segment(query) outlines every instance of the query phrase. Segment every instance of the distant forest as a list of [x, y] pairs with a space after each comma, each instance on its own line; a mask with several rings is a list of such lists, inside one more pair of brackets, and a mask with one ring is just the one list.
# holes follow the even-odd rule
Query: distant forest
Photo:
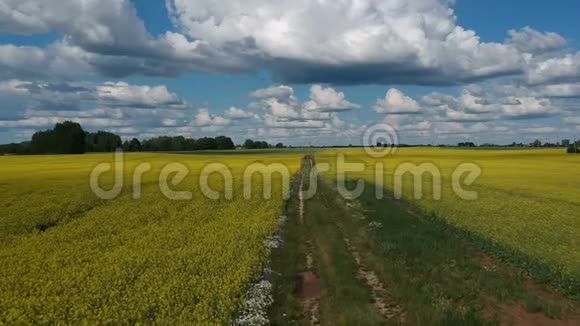
[[[141, 141], [135, 138], [123, 142], [120, 136], [110, 132], [100, 131], [93, 133], [85, 131], [80, 124], [69, 121], [57, 123], [53, 129], [36, 132], [29, 141], [4, 145], [0, 145], [0, 154], [81, 154], [91, 152], [114, 152], [118, 147], [128, 152], [154, 151], [187, 151], [210, 150], [233, 150], [237, 148], [231, 138], [224, 136], [219, 136], [214, 138], [206, 137], [195, 139], [178, 136], [174, 137], [162, 136]], [[243, 147], [249, 149], [258, 149], [274, 147], [266, 142], [261, 141], [246, 140]], [[283, 144], [279, 143], [275, 147], [281, 148]]]
[[[68, 121], [57, 123], [53, 129], [35, 132], [30, 141], [0, 145], [0, 155], [7, 154], [78, 154], [94, 152], [114, 152], [118, 147], [127, 152], [156, 152], [160, 151], [167, 152], [213, 150], [233, 150], [237, 147], [248, 149], [286, 148], [284, 144], [280, 143], [272, 145], [264, 141], [256, 141], [248, 139], [241, 145], [236, 146], [231, 138], [225, 136], [207, 137], [196, 139], [179, 136], [163, 136], [142, 140], [135, 138], [123, 142], [120, 136], [110, 132], [98, 131], [93, 133], [84, 131], [80, 124]], [[529, 144], [515, 143], [508, 145], [485, 144], [477, 145], [472, 142], [459, 142], [456, 147], [463, 148], [566, 148], [568, 153], [575, 153], [580, 154], [580, 141], [572, 141], [566, 139], [559, 143], [542, 143], [539, 139]], [[434, 147], [430, 144], [422, 145], [412, 145], [400, 144], [396, 147]], [[322, 146], [319, 148], [332, 148], [353, 147], [353, 145], [346, 146]], [[448, 145], [436, 145], [436, 147], [455, 147]], [[388, 146], [385, 144], [377, 143], [377, 147]]]

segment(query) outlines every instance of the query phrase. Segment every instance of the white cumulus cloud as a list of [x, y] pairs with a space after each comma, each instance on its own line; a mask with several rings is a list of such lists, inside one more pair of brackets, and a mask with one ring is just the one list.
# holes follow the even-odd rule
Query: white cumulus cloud
[[250, 92], [250, 97], [257, 98], [257, 99], [274, 98], [281, 100], [286, 100], [294, 95], [294, 91], [291, 87], [284, 85], [278, 86], [273, 86], [266, 88], [257, 90], [251, 93]]
[[390, 88], [386, 94], [384, 99], [378, 99], [373, 108], [375, 112], [383, 114], [411, 114], [418, 113], [422, 110], [419, 105], [416, 101], [399, 90], [394, 88]]
[[253, 114], [236, 107], [231, 107], [224, 113], [224, 117], [231, 120], [238, 120], [250, 118], [254, 115]]
[[533, 84], [541, 84], [575, 82], [580, 81], [580, 52], [573, 54], [568, 54], [563, 56], [551, 58], [538, 62], [531, 66], [529, 68], [526, 74], [528, 83]]
[[198, 110], [195, 116], [194, 125], [197, 127], [221, 127], [229, 125], [232, 121], [219, 115], [214, 115], [210, 114], [208, 109], [203, 108]]
[[550, 32], [541, 32], [534, 29], [529, 26], [527, 26], [519, 30], [512, 30], [508, 31], [509, 37], [508, 42], [516, 47], [520, 51], [528, 53], [542, 53], [560, 49], [566, 46], [567, 42], [563, 37], [556, 33]]
[[120, 104], [143, 106], [150, 106], [155, 107], [163, 105], [180, 105], [183, 103], [176, 94], [170, 92], [165, 85], [157, 86], [141, 86], [131, 85], [125, 82], [107, 82], [102, 85], [97, 87], [97, 93], [100, 99], [114, 101]]
[[335, 112], [352, 110], [360, 108], [360, 105], [349, 102], [343, 92], [339, 92], [330, 87], [325, 88], [319, 85], [312, 85], [310, 92], [310, 100], [304, 104], [304, 108], [308, 111]]
[[[218, 3], [212, 0], [166, 0], [170, 14], [179, 31], [168, 31], [158, 36], [151, 36], [130, 0], [4, 0], [0, 8], [0, 31], [23, 34], [52, 32], [62, 35], [58, 52], [54, 47], [0, 48], [0, 74], [22, 75], [27, 73], [45, 76], [88, 73], [117, 77], [139, 74], [162, 76], [173, 76], [188, 72], [228, 72], [269, 71], [284, 81], [303, 83], [311, 82], [352, 84], [369, 83], [450, 84], [522, 72], [526, 61], [520, 50], [511, 44], [481, 42], [476, 32], [458, 26], [451, 6], [452, 0], [354, 0], [332, 1], [292, 0], [271, 1], [267, 0], [223, 0]], [[54, 71], [29, 68], [33, 66], [48, 67]]]

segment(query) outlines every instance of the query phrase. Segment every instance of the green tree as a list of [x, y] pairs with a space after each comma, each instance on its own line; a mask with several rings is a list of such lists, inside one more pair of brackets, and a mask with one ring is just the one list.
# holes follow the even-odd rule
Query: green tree
[[130, 150], [130, 145], [129, 141], [125, 140], [122, 145], [122, 148], [124, 152], [129, 152]]
[[216, 143], [216, 149], [221, 150], [231, 150], [235, 149], [235, 147], [234, 143], [231, 138], [223, 136], [220, 136], [215, 139]]
[[258, 141], [256, 142], [255, 143], [255, 148], [260, 149], [266, 149], [270, 147], [270, 146], [267, 142], [263, 141]]
[[142, 151], [142, 147], [141, 143], [137, 138], [133, 138], [129, 143], [129, 151], [134, 152], [138, 152]]
[[179, 136], [171, 138], [170, 145], [169, 149], [167, 150], [174, 151], [184, 151], [186, 148], [186, 141], [184, 137], [182, 136]]
[[114, 152], [117, 148], [122, 146], [122, 139], [118, 135], [108, 132], [103, 131], [99, 131], [95, 133], [87, 133], [85, 142], [86, 152]]
[[201, 138], [196, 141], [196, 147], [200, 150], [212, 150], [217, 149], [217, 144], [215, 139], [214, 138], [204, 137], [205, 138]]
[[253, 140], [249, 139], [248, 139], [244, 142], [243, 147], [243, 148], [248, 149], [254, 149], [255, 147], [255, 142]]
[[189, 138], [188, 137], [185, 141], [185, 150], [188, 151], [192, 151], [197, 150], [197, 145], [195, 139]]
[[35, 133], [32, 137], [30, 148], [31, 148], [31, 153], [38, 154], [46, 154], [50, 153], [55, 154], [78, 154], [85, 153], [86, 134], [82, 127], [77, 123], [69, 121], [66, 121], [62, 123], [57, 123], [52, 130], [40, 131]]
[[80, 154], [85, 153], [85, 139], [86, 135], [83, 129], [80, 124], [74, 122], [68, 121], [64, 121], [66, 122], [56, 124], [54, 130], [54, 138], [56, 149], [56, 153], [61, 154]]
[[55, 151], [54, 145], [55, 141], [54, 132], [53, 130], [47, 130], [45, 131], [39, 131], [33, 134], [31, 142], [31, 152], [35, 154], [41, 154], [54, 153]]
[[245, 141], [243, 147], [247, 149], [264, 149], [272, 147], [266, 142], [264, 141], [254, 141], [250, 139], [249, 139]]

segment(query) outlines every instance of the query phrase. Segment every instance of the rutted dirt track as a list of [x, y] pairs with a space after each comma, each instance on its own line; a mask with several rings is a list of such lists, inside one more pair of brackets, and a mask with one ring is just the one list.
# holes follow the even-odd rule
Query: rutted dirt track
[[[305, 313], [311, 326], [320, 324], [320, 298], [322, 290], [322, 284], [319, 278], [314, 272], [314, 260], [312, 242], [307, 242], [307, 246], [308, 250], [306, 256], [306, 271], [298, 274], [297, 295], [303, 305]], [[312, 159], [307, 157], [302, 161], [301, 179], [298, 194], [298, 211], [301, 226], [304, 226], [305, 211], [304, 198], [304, 176], [312, 166]]]
[[[578, 305], [547, 288], [543, 292], [521, 281], [523, 277], [515, 267], [505, 265], [476, 248], [472, 244], [434, 227], [429, 221], [407, 204], [390, 198], [384, 203], [371, 200], [346, 200], [339, 196], [333, 185], [318, 178], [318, 191], [313, 198], [306, 198], [310, 173], [315, 166], [314, 157], [309, 155], [303, 159], [295, 199], [295, 234], [300, 234], [296, 267], [289, 276], [296, 276], [293, 298], [298, 312], [292, 320], [299, 325], [360, 325], [473, 324], [526, 325], [578, 325]], [[495, 293], [507, 288], [502, 294]]]
[[395, 302], [389, 295], [384, 285], [373, 270], [369, 270], [365, 265], [359, 253], [351, 244], [350, 240], [345, 237], [344, 240], [349, 251], [353, 257], [358, 267], [358, 277], [365, 282], [367, 286], [371, 289], [374, 305], [377, 310], [385, 319], [401, 324], [405, 322], [405, 313], [400, 305]]
[[[344, 246], [342, 250], [354, 262], [355, 274], [350, 277], [363, 287], [367, 287], [374, 310], [384, 320], [394, 324], [405, 323], [405, 312], [389, 295], [387, 290], [374, 271], [370, 270], [366, 265], [357, 250], [351, 243], [342, 230], [340, 225], [332, 223], [336, 233], [340, 236]], [[318, 237], [324, 237], [324, 234], [316, 234], [306, 241], [306, 271], [299, 273], [297, 279], [297, 296], [303, 305], [306, 322], [311, 325], [317, 325], [321, 323], [328, 324], [328, 321], [321, 320], [321, 297], [323, 293], [323, 284], [329, 287], [339, 287], [344, 285], [328, 283], [327, 279], [321, 280], [315, 271], [315, 256], [319, 254], [328, 259], [328, 253], [323, 252], [324, 250], [315, 246]], [[313, 157], [307, 155], [302, 162], [301, 179], [298, 194], [298, 212], [300, 224], [304, 232], [308, 233], [308, 218], [315, 218], [308, 215], [304, 199], [305, 180], [315, 163]]]

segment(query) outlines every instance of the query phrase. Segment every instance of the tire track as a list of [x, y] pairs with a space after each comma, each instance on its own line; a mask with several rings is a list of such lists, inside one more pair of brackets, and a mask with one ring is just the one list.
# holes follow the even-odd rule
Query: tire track
[[[360, 253], [351, 242], [347, 235], [343, 226], [337, 222], [336, 225], [343, 237], [346, 247], [356, 264], [357, 268], [357, 275], [360, 280], [364, 282], [371, 291], [372, 298], [374, 306], [378, 313], [385, 319], [390, 322], [403, 325], [406, 321], [406, 313], [402, 306], [390, 295], [387, 289], [378, 276], [376, 272], [366, 266], [362, 258]], [[364, 217], [364, 213], [361, 209], [359, 203], [350, 204], [346, 203], [345, 211], [347, 215], [351, 215], [351, 210], [355, 211], [354, 213]]]
[[365, 282], [370, 289], [371, 289], [373, 301], [375, 307], [381, 316], [390, 321], [396, 322], [399, 324], [403, 324], [406, 318], [405, 313], [401, 306], [397, 304], [395, 300], [390, 296], [384, 285], [374, 271], [369, 269], [364, 263], [359, 252], [354, 247], [351, 243], [349, 238], [345, 236], [344, 241], [357, 266], [359, 279]]
[[[320, 300], [322, 289], [322, 284], [320, 280], [313, 270], [314, 268], [314, 256], [313, 254], [314, 248], [311, 242], [307, 240], [306, 271], [298, 274], [298, 279], [297, 290], [298, 296], [302, 303], [304, 311], [310, 325], [320, 325]], [[312, 166], [312, 159], [309, 155], [303, 159], [302, 166], [301, 179], [298, 194], [299, 204], [298, 202], [300, 225], [304, 226], [305, 205], [304, 204], [304, 175]]]

